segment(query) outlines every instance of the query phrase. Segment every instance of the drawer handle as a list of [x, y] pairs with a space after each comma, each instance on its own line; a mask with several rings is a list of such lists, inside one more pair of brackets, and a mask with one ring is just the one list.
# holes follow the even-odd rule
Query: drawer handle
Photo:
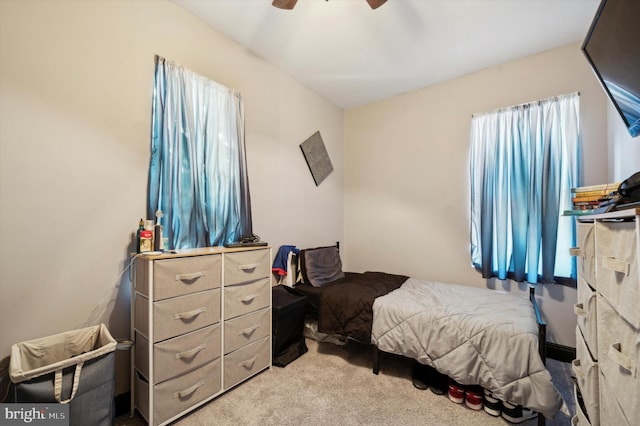
[[206, 311], [206, 307], [202, 307], [191, 311], [180, 313], [175, 314], [174, 319], [177, 320], [179, 319], [188, 321], [191, 320], [196, 317], [200, 314]]
[[193, 358], [194, 356], [202, 350], [206, 348], [206, 343], [202, 343], [202, 344], [190, 350], [175, 354], [175, 359]]
[[574, 359], [571, 366], [574, 374], [582, 379], [584, 379], [584, 374], [582, 370], [580, 360], [578, 359]]
[[182, 399], [189, 396], [194, 393], [197, 389], [205, 384], [205, 380], [202, 380], [188, 388], [178, 392], [175, 392], [173, 395], [174, 399], [178, 398]]
[[570, 256], [584, 258], [585, 256], [585, 251], [582, 249], [578, 247], [573, 247], [575, 248], [570, 248], [569, 251]]
[[247, 271], [252, 271], [256, 269], [259, 265], [259, 263], [250, 263], [252, 264], [247, 264], [239, 265], [239, 269], [246, 272]]
[[602, 266], [607, 269], [624, 274], [625, 275], [629, 275], [630, 264], [624, 261], [615, 259], [614, 257], [602, 257]]
[[610, 359], [611, 359], [623, 368], [631, 373], [632, 377], [635, 377], [636, 373], [636, 369], [634, 364], [634, 360], [630, 357], [624, 354], [620, 350], [620, 343], [614, 343], [609, 346], [608, 355]]
[[240, 330], [239, 330], [238, 334], [247, 337], [249, 337], [261, 326], [257, 325], [252, 327], [251, 327]]
[[258, 357], [258, 355], [256, 355], [251, 358], [247, 360], [239, 362], [238, 365], [243, 367], [247, 369], [247, 370], [251, 370], [253, 367]]
[[245, 304], [249, 304], [258, 296], [255, 294], [251, 295], [239, 298], [239, 301]]
[[584, 308], [582, 303], [580, 303], [574, 305], [574, 313], [579, 316], [583, 317], [587, 317], [587, 312]]
[[191, 273], [176, 275], [175, 277], [175, 281], [181, 281], [185, 282], [189, 281], [193, 282], [199, 278], [207, 276], [205, 271], [200, 271], [198, 272]]

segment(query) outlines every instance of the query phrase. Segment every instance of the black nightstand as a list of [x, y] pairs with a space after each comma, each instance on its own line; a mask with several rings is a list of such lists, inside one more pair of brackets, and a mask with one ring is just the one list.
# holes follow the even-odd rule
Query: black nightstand
[[278, 285], [272, 288], [272, 352], [273, 359], [272, 364], [276, 366], [284, 367], [308, 351], [303, 334], [304, 325], [304, 321], [306, 313], [307, 297], [302, 295], [298, 295], [291, 292], [288, 286]]

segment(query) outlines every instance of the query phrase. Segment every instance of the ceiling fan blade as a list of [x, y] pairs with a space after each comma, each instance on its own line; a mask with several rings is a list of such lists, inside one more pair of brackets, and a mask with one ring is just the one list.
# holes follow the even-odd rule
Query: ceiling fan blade
[[383, 5], [387, 0], [366, 0], [369, 5], [372, 9], [375, 9]]
[[273, 0], [272, 5], [275, 7], [282, 9], [288, 10], [292, 10], [295, 6], [297, 2], [297, 0]]

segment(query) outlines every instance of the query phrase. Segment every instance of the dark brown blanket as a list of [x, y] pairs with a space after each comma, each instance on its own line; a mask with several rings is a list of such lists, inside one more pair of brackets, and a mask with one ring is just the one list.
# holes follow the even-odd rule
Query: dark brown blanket
[[318, 306], [318, 331], [327, 334], [338, 334], [365, 343], [370, 344], [373, 315], [372, 307], [375, 299], [399, 288], [408, 277], [380, 272], [366, 272], [364, 273], [347, 273], [344, 278], [321, 287], [321, 291]]

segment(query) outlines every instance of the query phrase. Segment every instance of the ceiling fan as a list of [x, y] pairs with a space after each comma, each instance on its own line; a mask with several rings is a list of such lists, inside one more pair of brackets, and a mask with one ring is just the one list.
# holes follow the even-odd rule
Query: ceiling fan
[[[297, 0], [273, 0], [272, 5], [275, 7], [282, 9], [291, 10], [296, 6]], [[366, 0], [366, 1], [373, 10], [383, 5], [387, 0]]]

